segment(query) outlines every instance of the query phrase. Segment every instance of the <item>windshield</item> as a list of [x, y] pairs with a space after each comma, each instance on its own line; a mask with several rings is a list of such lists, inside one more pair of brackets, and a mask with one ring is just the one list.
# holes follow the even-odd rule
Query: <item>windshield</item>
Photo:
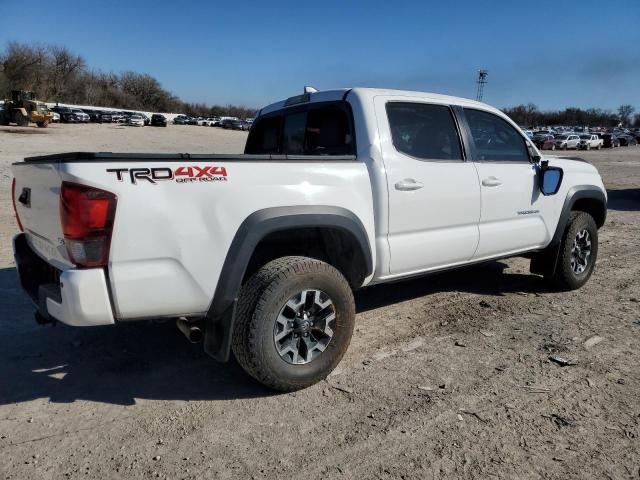
[[558, 140], [565, 140], [569, 137], [566, 135], [557, 135], [554, 137]]

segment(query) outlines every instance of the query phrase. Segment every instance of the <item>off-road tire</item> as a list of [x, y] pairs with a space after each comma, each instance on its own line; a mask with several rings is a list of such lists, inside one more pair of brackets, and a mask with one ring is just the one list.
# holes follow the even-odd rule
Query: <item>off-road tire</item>
[[[238, 301], [232, 341], [232, 350], [238, 362], [246, 372], [268, 388], [284, 392], [302, 389], [323, 380], [339, 363], [347, 349], [352, 336], [355, 320], [355, 305], [352, 291], [347, 281], [341, 273], [329, 264], [312, 258], [296, 256], [288, 256], [271, 261], [256, 272], [241, 289]], [[276, 319], [285, 304], [294, 294], [305, 289], [317, 289], [325, 292], [331, 299], [335, 308], [334, 334], [326, 348], [318, 357], [305, 364], [291, 364], [283, 359], [276, 348], [274, 340], [274, 327]]]
[[[555, 271], [546, 278], [558, 289], [564, 291], [568, 291], [577, 289], [583, 286], [589, 279], [594, 269], [597, 258], [598, 248], [598, 230], [595, 222], [593, 218], [590, 214], [584, 212], [574, 211], [570, 215], [559, 249], [557, 262]], [[586, 268], [582, 273], [575, 273], [572, 268], [571, 263], [571, 253], [574, 240], [579, 232], [586, 229], [590, 237], [591, 247], [591, 251]]]
[[49, 124], [49, 121], [40, 121], [42, 122], [37, 122], [37, 126], [40, 128], [47, 128]]
[[23, 127], [27, 127], [29, 123], [29, 121], [28, 117], [25, 117], [22, 113], [18, 111], [16, 114], [16, 122], [18, 126]]

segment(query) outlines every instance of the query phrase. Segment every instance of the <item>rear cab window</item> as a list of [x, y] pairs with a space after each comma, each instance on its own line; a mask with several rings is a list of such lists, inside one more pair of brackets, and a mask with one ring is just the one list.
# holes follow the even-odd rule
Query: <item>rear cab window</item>
[[355, 140], [353, 130], [353, 118], [349, 104], [343, 101], [311, 103], [287, 108], [268, 114], [256, 119], [250, 131], [245, 150], [245, 154], [323, 155], [321, 156], [334, 155], [338, 156], [355, 155]]
[[452, 113], [449, 107], [445, 105], [428, 104], [407, 102], [388, 102], [386, 108], [394, 146], [400, 152], [421, 160], [463, 160], [463, 154], [458, 130]]

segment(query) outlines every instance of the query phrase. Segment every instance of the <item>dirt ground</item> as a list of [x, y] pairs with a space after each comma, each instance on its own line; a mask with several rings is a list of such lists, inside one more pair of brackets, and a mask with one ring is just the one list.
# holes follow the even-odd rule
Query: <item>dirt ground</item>
[[[0, 126], [0, 479], [114, 478], [230, 478], [401, 478], [608, 479], [640, 478], [640, 260], [640, 147], [578, 153], [599, 168], [609, 192], [609, 218], [600, 233], [601, 250], [595, 274], [583, 289], [569, 293], [550, 292], [540, 278], [529, 274], [526, 259], [512, 259], [464, 270], [362, 290], [356, 294], [358, 317], [352, 345], [340, 366], [327, 380], [307, 390], [285, 395], [270, 393], [251, 380], [235, 363], [219, 365], [204, 355], [200, 346], [188, 344], [172, 324], [133, 324], [102, 328], [40, 327], [33, 322], [31, 306], [18, 288], [9, 242], [16, 229], [9, 198], [10, 180], [9, 164], [26, 156], [64, 151], [241, 152], [246, 133], [194, 126], [136, 129], [111, 125], [55, 126], [44, 130]], [[555, 353], [576, 364], [562, 367], [548, 360]]]

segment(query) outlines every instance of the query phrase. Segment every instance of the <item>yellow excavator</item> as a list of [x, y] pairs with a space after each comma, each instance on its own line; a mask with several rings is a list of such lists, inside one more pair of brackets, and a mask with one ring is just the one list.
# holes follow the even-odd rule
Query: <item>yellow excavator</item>
[[12, 91], [12, 99], [4, 102], [0, 111], [0, 125], [8, 125], [15, 122], [18, 126], [28, 126], [30, 122], [36, 123], [37, 127], [46, 128], [53, 119], [53, 113], [48, 110], [45, 103], [41, 101], [35, 100], [33, 92], [21, 91]]

